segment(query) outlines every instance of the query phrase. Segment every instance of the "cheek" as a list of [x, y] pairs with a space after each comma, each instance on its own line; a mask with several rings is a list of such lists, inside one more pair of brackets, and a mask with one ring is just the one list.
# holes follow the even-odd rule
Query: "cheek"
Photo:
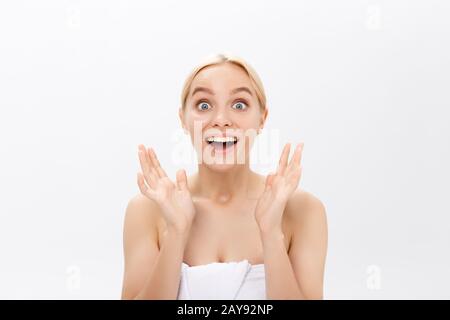
[[249, 110], [251, 111], [240, 114], [236, 114], [236, 122], [242, 124], [242, 127], [251, 128], [256, 128], [259, 126], [260, 114], [261, 113], [254, 111], [256, 110]]
[[207, 124], [209, 120], [207, 116], [202, 114], [192, 113], [190, 113], [186, 115], [185, 119], [185, 123], [190, 133], [193, 134], [194, 130], [200, 126], [203, 131], [203, 129]]
[[240, 121], [235, 121], [235, 124], [241, 129], [245, 131], [257, 131], [259, 127], [259, 123], [258, 118], [254, 117], [249, 117], [247, 118], [242, 118], [238, 120]]
[[211, 120], [211, 116], [212, 117], [210, 113], [194, 113], [194, 112], [190, 114], [188, 119], [189, 123], [189, 127], [190, 126], [194, 127], [194, 125], [196, 122], [201, 123], [203, 123], [203, 125]]

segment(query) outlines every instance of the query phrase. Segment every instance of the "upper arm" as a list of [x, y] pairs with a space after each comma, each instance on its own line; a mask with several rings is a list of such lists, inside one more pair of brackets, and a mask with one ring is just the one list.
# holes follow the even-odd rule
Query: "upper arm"
[[153, 264], [159, 251], [158, 245], [157, 212], [157, 205], [149, 199], [142, 195], [137, 195], [129, 201], [126, 209], [123, 234], [124, 266], [124, 273], [122, 293], [122, 299], [132, 299], [139, 293], [150, 273]]
[[289, 254], [292, 266], [301, 290], [307, 299], [323, 299], [323, 282], [328, 241], [326, 210], [322, 202], [310, 193], [303, 191], [297, 191], [293, 197], [289, 204], [290, 219], [292, 220], [292, 236]]

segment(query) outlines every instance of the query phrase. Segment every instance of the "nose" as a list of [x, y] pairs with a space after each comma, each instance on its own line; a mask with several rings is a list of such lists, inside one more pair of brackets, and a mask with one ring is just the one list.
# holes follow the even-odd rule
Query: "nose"
[[215, 127], [230, 127], [232, 126], [232, 122], [227, 114], [226, 110], [224, 110], [225, 108], [221, 110], [217, 110], [212, 120], [212, 126]]

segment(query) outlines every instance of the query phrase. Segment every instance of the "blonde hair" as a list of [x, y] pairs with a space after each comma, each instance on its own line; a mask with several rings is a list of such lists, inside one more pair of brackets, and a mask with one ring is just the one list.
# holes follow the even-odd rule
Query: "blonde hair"
[[193, 70], [188, 76], [184, 83], [182, 91], [181, 98], [182, 109], [186, 108], [185, 107], [186, 101], [190, 91], [191, 85], [196, 75], [203, 69], [207, 67], [224, 63], [232, 63], [240, 67], [247, 73], [256, 92], [257, 97], [261, 108], [263, 111], [266, 107], [266, 98], [264, 88], [262, 82], [259, 77], [255, 70], [245, 61], [241, 58], [232, 55], [227, 53], [220, 53], [208, 57]]

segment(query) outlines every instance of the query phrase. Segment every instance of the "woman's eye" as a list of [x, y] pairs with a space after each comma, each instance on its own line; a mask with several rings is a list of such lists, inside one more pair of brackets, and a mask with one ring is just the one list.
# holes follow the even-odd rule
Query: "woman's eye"
[[210, 108], [208, 107], [210, 107], [208, 103], [204, 102], [202, 102], [198, 104], [197, 108], [200, 110], [206, 110]]
[[247, 106], [244, 102], [238, 102], [234, 104], [233, 107], [234, 108], [238, 110], [244, 110], [248, 107]]

